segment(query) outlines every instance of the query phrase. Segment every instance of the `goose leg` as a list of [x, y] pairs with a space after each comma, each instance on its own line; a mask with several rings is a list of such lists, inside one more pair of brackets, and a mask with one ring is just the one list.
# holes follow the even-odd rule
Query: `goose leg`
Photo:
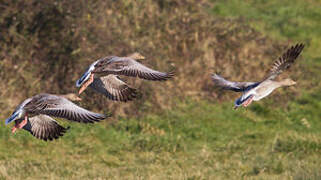
[[243, 104], [244, 107], [247, 107], [250, 103], [251, 105], [251, 103], [253, 100], [253, 96], [250, 97], [250, 98], [246, 100]]
[[94, 74], [91, 74], [89, 80], [85, 82], [81, 88], [80, 87], [79, 94], [81, 94], [94, 80]]
[[26, 113], [24, 120], [22, 122], [18, 123], [15, 124], [13, 128], [12, 126], [11, 132], [14, 133], [15, 133], [17, 129], [21, 129], [22, 128], [27, 124], [28, 116]]
[[28, 115], [26, 113], [25, 118], [22, 122], [18, 124], [17, 128], [21, 129], [22, 128], [27, 124], [28, 119]]
[[14, 125], [11, 130], [12, 134], [13, 132], [14, 134], [17, 129], [16, 125], [15, 127]]

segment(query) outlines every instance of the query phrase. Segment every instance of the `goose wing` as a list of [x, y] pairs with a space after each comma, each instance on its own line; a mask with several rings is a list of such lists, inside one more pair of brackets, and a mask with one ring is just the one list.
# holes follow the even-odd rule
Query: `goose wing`
[[272, 80], [275, 78], [285, 70], [289, 68], [295, 61], [302, 51], [304, 47], [304, 44], [296, 44], [296, 45], [291, 47], [280, 57], [275, 61], [268, 74], [265, 79], [269, 79]]
[[41, 94], [34, 96], [31, 102], [30, 102], [24, 107], [27, 111], [28, 112], [38, 114], [43, 114], [56, 117], [68, 119], [69, 120], [78, 122], [83, 123], [91, 123], [95, 122], [100, 121], [106, 118], [106, 116], [102, 114], [92, 112], [85, 109], [73, 103], [65, 98], [59, 96], [48, 94]]
[[142, 79], [158, 81], [163, 81], [168, 79], [174, 76], [174, 72], [169, 72], [167, 73], [154, 70], [138, 62], [131, 58], [127, 57], [115, 57], [107, 61], [101, 61], [101, 63], [96, 64], [96, 68], [94, 72], [102, 73], [103, 72], [107, 72], [118, 75], [123, 75], [142, 78]]
[[255, 87], [261, 83], [259, 82], [235, 82], [229, 81], [220, 76], [216, 74], [213, 74], [212, 77], [212, 79], [216, 86], [226, 90], [230, 90], [238, 92], [241, 92], [249, 90]]
[[109, 75], [94, 79], [93, 83], [90, 84], [90, 87], [94, 89], [96, 91], [103, 94], [107, 97], [112, 100], [119, 101], [123, 101], [125, 102], [131, 100], [136, 97], [137, 93], [137, 90], [128, 86], [126, 83], [119, 79], [117, 75], [109, 74], [111, 75]]
[[[45, 115], [38, 115], [28, 119], [28, 123], [24, 126], [23, 125], [23, 129], [28, 131], [34, 136], [39, 139], [46, 140], [44, 141], [56, 139], [64, 135], [64, 134], [69, 128], [70, 127], [65, 128], [62, 126], [58, 124], [59, 123], [49, 116]], [[16, 122], [15, 120], [16, 124], [20, 121]]]

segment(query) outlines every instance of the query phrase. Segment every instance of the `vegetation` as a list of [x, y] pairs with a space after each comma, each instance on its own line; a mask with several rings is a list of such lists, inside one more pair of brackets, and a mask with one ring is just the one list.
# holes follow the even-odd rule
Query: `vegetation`
[[[60, 140], [49, 142], [38, 141], [27, 132], [20, 131], [12, 136], [9, 126], [1, 126], [0, 131], [0, 179], [107, 179], [302, 179], [321, 179], [321, 135], [320, 112], [321, 106], [320, 79], [321, 57], [317, 51], [321, 41], [320, 27], [321, 7], [320, 2], [295, 0], [291, 1], [226, 1], [189, 0], [101, 1], [91, 2], [70, 0], [55, 2], [24, 1], [0, 3], [0, 77], [5, 83], [0, 84], [0, 97], [1, 119], [5, 119], [22, 100], [39, 92], [60, 93], [76, 92], [75, 81], [93, 60], [110, 54], [123, 55], [138, 51], [147, 57], [146, 64], [164, 71], [175, 68], [177, 76], [172, 81], [158, 83], [129, 79], [142, 93], [138, 99], [129, 103], [118, 103], [112, 102], [91, 91], [87, 91], [81, 96], [84, 100], [80, 105], [99, 112], [112, 112], [114, 116], [108, 121], [91, 125], [84, 125], [62, 121], [65, 126], [70, 125], [71, 129]], [[228, 78], [238, 80], [246, 79], [257, 80], [264, 76], [265, 70], [286, 47], [297, 42], [305, 42], [307, 46], [296, 64], [280, 78], [289, 76], [298, 82], [298, 86], [278, 90], [269, 98], [254, 103], [246, 109], [233, 110], [233, 101], [239, 94], [215, 90], [209, 76], [212, 72], [217, 72]]]

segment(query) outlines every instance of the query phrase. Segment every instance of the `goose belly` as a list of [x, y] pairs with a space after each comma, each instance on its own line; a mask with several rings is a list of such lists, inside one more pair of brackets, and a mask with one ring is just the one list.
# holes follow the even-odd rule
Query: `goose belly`
[[264, 86], [262, 87], [257, 87], [259, 88], [255, 89], [255, 93], [256, 92], [254, 97], [253, 98], [254, 101], [257, 101], [267, 96], [273, 92], [276, 88], [277, 87], [272, 87]]

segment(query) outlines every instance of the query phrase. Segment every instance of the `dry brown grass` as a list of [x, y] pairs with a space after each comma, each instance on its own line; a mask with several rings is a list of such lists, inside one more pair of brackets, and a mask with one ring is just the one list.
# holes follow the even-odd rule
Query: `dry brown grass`
[[181, 1], [177, 0], [155, 1], [151, 0], [141, 1], [99, 1], [95, 2], [79, 1], [40, 2], [36, 1], [20, 2], [9, 2], [0, 7], [3, 12], [0, 17], [1, 36], [0, 40], [1, 52], [0, 57], [1, 77], [4, 82], [1, 86], [1, 108], [5, 108], [5, 114], [8, 115], [9, 111], [23, 99], [41, 92], [58, 93], [76, 92], [75, 82], [90, 63], [99, 58], [109, 55], [126, 55], [135, 51], [139, 51], [146, 56], [147, 60], [143, 63], [161, 71], [176, 70], [175, 79], [160, 83], [129, 79], [130, 83], [141, 90], [141, 96], [136, 101], [129, 103], [114, 103], [89, 90], [82, 96], [85, 100], [84, 106], [97, 110], [109, 110], [120, 115], [132, 115], [150, 111], [157, 112], [161, 109], [175, 107], [175, 102], [186, 97], [201, 99], [212, 97], [220, 97], [213, 89], [213, 85], [210, 78], [211, 73], [218, 72], [228, 78], [237, 80], [248, 79], [257, 80], [262, 77], [266, 65], [272, 64], [271, 58], [276, 58], [285, 47], [271, 40], [256, 32], [245, 24], [243, 19], [232, 20], [219, 18], [209, 15], [206, 11], [210, 9], [211, 5], [210, 1], [187, 0]]

